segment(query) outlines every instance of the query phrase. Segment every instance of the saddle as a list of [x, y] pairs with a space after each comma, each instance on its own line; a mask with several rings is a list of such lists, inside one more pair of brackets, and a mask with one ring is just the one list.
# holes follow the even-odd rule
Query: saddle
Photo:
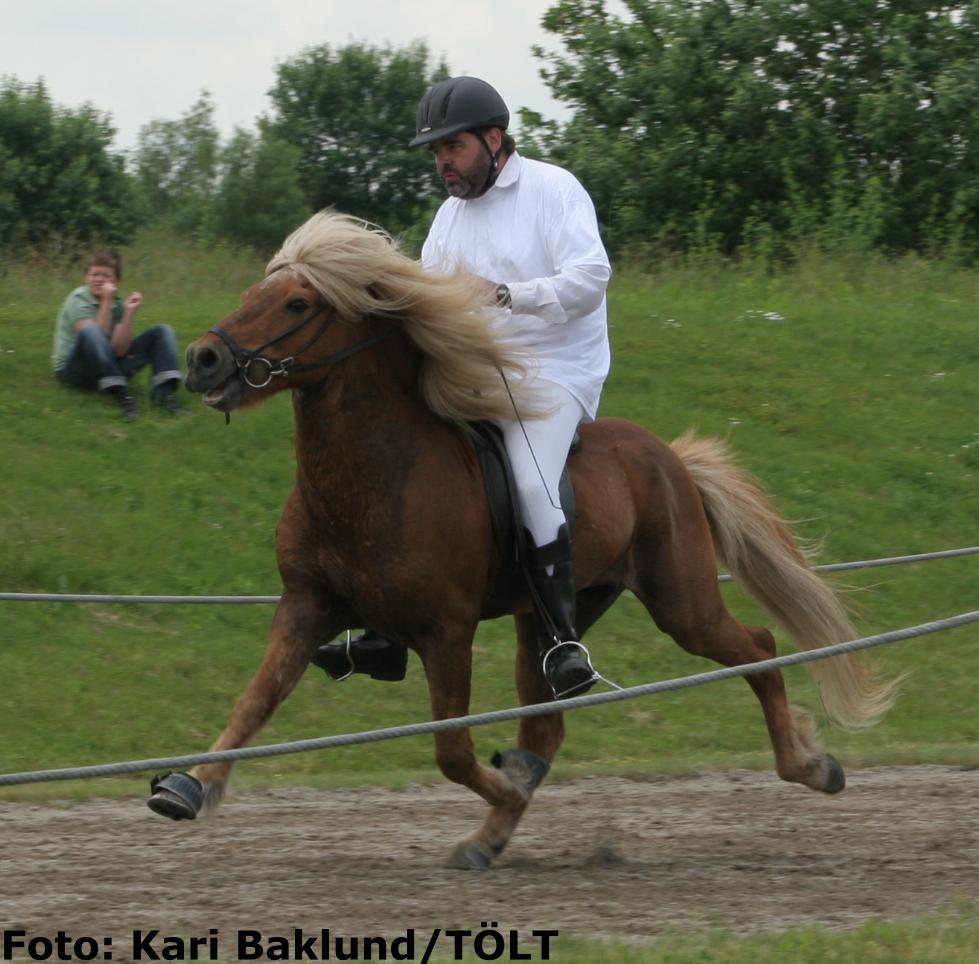
[[[494, 538], [502, 561], [501, 570], [484, 604], [482, 619], [496, 618], [511, 612], [513, 603], [529, 584], [527, 543], [528, 536], [518, 498], [511, 465], [499, 427], [489, 422], [471, 422], [468, 427], [481, 466]], [[559, 486], [560, 503], [566, 519], [569, 534], [573, 535], [575, 512], [575, 496], [570, 473], [566, 464], [562, 473]], [[581, 446], [580, 436], [576, 432], [568, 454]]]

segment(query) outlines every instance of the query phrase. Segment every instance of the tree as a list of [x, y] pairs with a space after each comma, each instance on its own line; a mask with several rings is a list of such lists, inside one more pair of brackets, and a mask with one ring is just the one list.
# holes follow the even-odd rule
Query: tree
[[141, 128], [134, 154], [136, 177], [147, 216], [152, 220], [166, 221], [181, 231], [207, 237], [211, 232], [212, 207], [218, 182], [220, 138], [214, 118], [215, 107], [210, 94], [203, 90], [197, 101], [177, 120], [153, 120]]
[[50, 240], [119, 243], [129, 238], [136, 224], [132, 211], [132, 185], [125, 171], [124, 157], [109, 151], [115, 133], [108, 118], [89, 105], [72, 110], [54, 105], [42, 80], [27, 85], [11, 77], [0, 81], [0, 245], [10, 249], [15, 245], [44, 243]]
[[269, 131], [299, 150], [298, 173], [308, 205], [313, 209], [331, 207], [376, 223], [395, 233], [410, 228], [421, 215], [434, 190], [430, 159], [425, 151], [407, 148], [414, 131], [417, 102], [434, 79], [447, 73], [444, 65], [430, 75], [426, 45], [418, 43], [401, 50], [353, 44], [334, 50], [328, 44], [311, 48], [277, 67], [277, 81], [270, 92], [273, 108]]
[[292, 145], [285, 143], [263, 125], [260, 136], [238, 128], [222, 151], [221, 164], [222, 174], [215, 204], [215, 229], [223, 238], [265, 250], [273, 249], [311, 213], [299, 184], [297, 170], [299, 151]]
[[[732, 251], [761, 223], [784, 234], [850, 209], [867, 242], [893, 251], [925, 246], [927, 232], [950, 219], [977, 238], [979, 154], [979, 63], [979, 4], [916, 0], [827, 0], [792, 3], [768, 0], [623, 0], [628, 17], [609, 16], [602, 0], [561, 0], [545, 14], [544, 27], [561, 38], [564, 52], [536, 51], [553, 94], [575, 110], [555, 150], [592, 188], [612, 247], [627, 247], [643, 241], [682, 247], [704, 232]], [[845, 190], [845, 203], [833, 192]]]

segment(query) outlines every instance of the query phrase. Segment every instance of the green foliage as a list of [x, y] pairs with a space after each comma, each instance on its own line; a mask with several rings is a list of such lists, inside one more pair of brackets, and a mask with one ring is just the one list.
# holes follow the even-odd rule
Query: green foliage
[[555, 156], [573, 168], [594, 194], [610, 246], [615, 250], [689, 250], [705, 233], [729, 253], [763, 232], [783, 238], [788, 249], [799, 240], [800, 217], [825, 229], [823, 240], [834, 250], [934, 251], [934, 231], [961, 255], [972, 254], [979, 239], [979, 210], [973, 186], [979, 174], [979, 60], [979, 9], [977, 5], [906, 0], [889, 3], [784, 3], [779, 0], [624, 0], [626, 17], [610, 16], [602, 0], [561, 0], [546, 13], [543, 25], [563, 42], [563, 52], [537, 52], [550, 88], [575, 111], [559, 138], [547, 131]]
[[238, 127], [223, 145], [214, 118], [215, 106], [209, 93], [205, 92], [179, 120], [154, 120], [142, 128], [134, 158], [142, 207], [148, 220], [184, 235], [209, 243], [221, 241], [270, 251], [311, 213], [300, 188], [298, 176], [299, 150], [283, 141], [263, 122], [258, 134]]
[[310, 48], [278, 66], [276, 83], [270, 92], [273, 108], [269, 131], [299, 150], [299, 175], [308, 205], [314, 209], [331, 207], [381, 225], [395, 233], [409, 229], [417, 222], [433, 192], [432, 164], [427, 152], [406, 146], [414, 133], [415, 112], [421, 96], [435, 77], [446, 74], [444, 65], [431, 73], [427, 46], [419, 42], [404, 49], [378, 48], [356, 43], [335, 49], [325, 45]]
[[273, 248], [314, 210], [331, 207], [377, 223], [396, 234], [405, 234], [411, 247], [419, 247], [430, 219], [433, 184], [430, 159], [424, 151], [408, 149], [418, 100], [430, 82], [427, 48], [419, 43], [403, 50], [352, 44], [334, 50], [328, 45], [310, 48], [278, 66], [276, 83], [270, 92], [273, 111], [258, 121], [258, 134], [239, 128], [223, 146], [214, 122], [214, 103], [206, 91], [179, 120], [154, 120], [142, 129], [134, 159], [143, 208], [147, 218], [202, 240], [219, 239], [264, 250]]
[[108, 119], [88, 104], [72, 111], [53, 104], [42, 80], [28, 85], [13, 78], [0, 79], [0, 249], [91, 241], [119, 243], [130, 238], [135, 227], [132, 186], [126, 174], [122, 157], [109, 150], [115, 132]]
[[282, 242], [283, 238], [305, 220], [311, 212], [302, 194], [297, 175], [299, 150], [281, 140], [264, 126], [260, 137], [238, 128], [223, 150], [221, 159], [222, 177], [215, 204], [215, 230], [221, 237], [265, 251], [272, 251]]
[[[914, 252], [971, 265], [979, 250], [979, 5], [914, 0], [802, 3], [766, 0], [623, 0], [623, 15], [609, 13], [603, 0], [557, 0], [542, 23], [562, 44], [555, 53], [534, 49], [551, 90], [573, 110], [569, 122], [558, 123], [526, 109], [520, 115], [521, 151], [571, 167], [594, 196], [606, 241], [615, 255], [646, 263], [680, 251], [711, 259], [736, 252], [756, 265], [781, 263], [815, 248], [837, 255]], [[0, 248], [124, 240], [147, 220], [195, 238], [270, 248], [311, 211], [328, 206], [374, 221], [418, 248], [440, 194], [427, 152], [408, 148], [418, 101], [430, 82], [450, 72], [444, 62], [433, 67], [423, 42], [399, 48], [352, 44], [311, 46], [278, 66], [268, 115], [222, 144], [207, 91], [179, 119], [153, 119], [143, 127], [127, 173], [123, 157], [109, 150], [113, 132], [108, 118], [89, 106], [70, 111], [52, 104], [42, 81], [29, 85], [7, 78], [0, 86]]]
[[134, 158], [137, 181], [148, 217], [154, 221], [164, 220], [182, 233], [204, 237], [210, 236], [212, 230], [214, 198], [219, 178], [219, 150], [220, 136], [214, 119], [215, 105], [206, 90], [179, 120], [152, 120], [140, 130]]

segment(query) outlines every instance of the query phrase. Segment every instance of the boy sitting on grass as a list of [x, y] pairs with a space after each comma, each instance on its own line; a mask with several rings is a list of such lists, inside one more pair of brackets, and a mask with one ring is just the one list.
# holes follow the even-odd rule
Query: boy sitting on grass
[[152, 365], [152, 399], [165, 411], [175, 415], [183, 411], [175, 394], [183, 379], [179, 367], [177, 338], [171, 326], [161, 323], [134, 337], [134, 319], [143, 302], [140, 292], [131, 293], [124, 304], [116, 290], [121, 276], [121, 259], [115, 251], [103, 250], [95, 253], [90, 260], [84, 284], [73, 291], [64, 301], [55, 325], [52, 362], [55, 375], [61, 382], [82, 389], [98, 391], [115, 398], [124, 417], [131, 420], [138, 417], [138, 408], [129, 386], [130, 379], [148, 365]]

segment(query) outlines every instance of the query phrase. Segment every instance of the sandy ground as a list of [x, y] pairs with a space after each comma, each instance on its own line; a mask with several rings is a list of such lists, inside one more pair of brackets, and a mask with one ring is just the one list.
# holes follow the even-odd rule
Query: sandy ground
[[154, 946], [158, 954], [167, 935], [205, 936], [198, 957], [234, 959], [238, 931], [248, 928], [264, 935], [320, 934], [321, 928], [346, 938], [415, 936], [414, 959], [421, 960], [429, 935], [440, 929], [444, 959], [453, 959], [447, 929], [517, 931], [521, 952], [535, 947], [534, 929], [641, 940], [675, 928], [721, 926], [745, 932], [814, 924], [848, 928], [874, 917], [893, 920], [951, 906], [959, 898], [979, 899], [979, 772], [927, 765], [851, 771], [845, 792], [833, 798], [780, 782], [773, 774], [742, 771], [643, 782], [599, 777], [542, 786], [512, 844], [489, 872], [460, 872], [441, 867], [453, 843], [477, 827], [484, 804], [464, 790], [448, 785], [393, 791], [374, 789], [331, 791], [298, 789], [236, 794], [207, 820], [177, 824], [156, 816], [138, 799], [41, 806], [0, 802], [0, 921], [7, 930], [111, 939], [112, 960], [153, 959], [132, 946], [133, 932], [159, 930]]

